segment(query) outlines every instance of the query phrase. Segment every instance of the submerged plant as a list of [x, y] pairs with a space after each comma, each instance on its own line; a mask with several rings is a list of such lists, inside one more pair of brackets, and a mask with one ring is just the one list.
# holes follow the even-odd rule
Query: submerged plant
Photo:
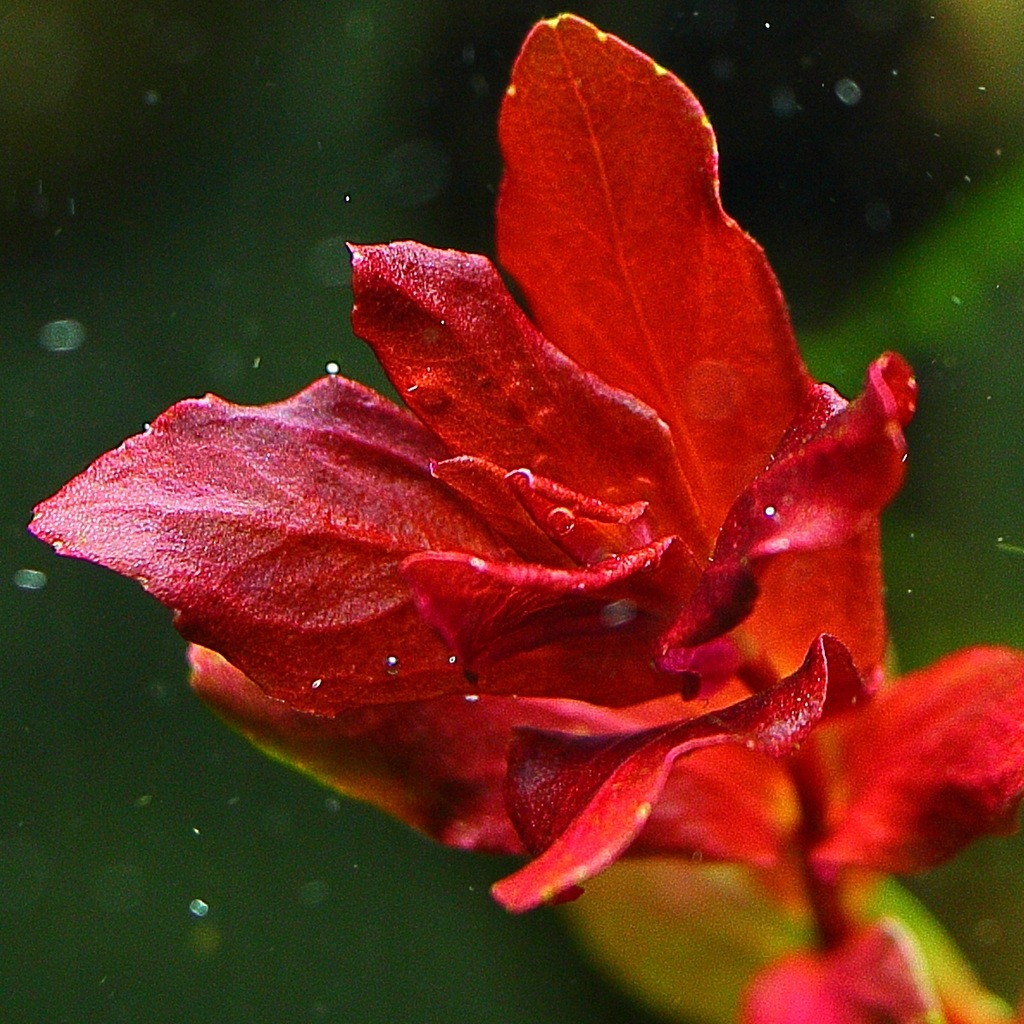
[[[878, 516], [901, 486], [917, 384], [902, 357], [885, 353], [868, 367], [864, 391], [851, 402], [807, 375], [776, 282], [760, 248], [720, 209], [714, 134], [686, 86], [644, 55], [575, 16], [538, 23], [519, 54], [501, 112], [500, 133], [506, 167], [497, 210], [497, 256], [528, 302], [528, 318], [486, 258], [407, 242], [353, 247], [354, 331], [372, 346], [407, 409], [343, 377], [326, 377], [284, 402], [252, 409], [211, 397], [180, 402], [39, 506], [31, 529], [63, 554], [98, 562], [136, 579], [170, 608], [190, 647], [193, 688], [258, 746], [452, 846], [530, 856], [523, 868], [494, 886], [495, 898], [515, 912], [569, 898], [620, 857], [659, 856], [700, 874], [693, 861], [734, 863], [779, 916], [806, 921], [792, 951], [748, 965], [738, 1012], [747, 1023], [1011, 1019], [946, 948], [927, 938], [920, 911], [900, 914], [887, 876], [933, 867], [982, 834], [1010, 832], [1024, 788], [1024, 655], [1001, 648], [970, 648], [900, 679], [887, 678]], [[709, 976], [710, 997], [692, 1003], [712, 1020], [733, 1011]]]

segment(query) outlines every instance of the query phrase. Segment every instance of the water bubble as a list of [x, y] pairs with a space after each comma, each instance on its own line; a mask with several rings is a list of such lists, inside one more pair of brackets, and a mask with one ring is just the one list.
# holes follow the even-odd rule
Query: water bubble
[[330, 376], [335, 376], [339, 374], [340, 370], [340, 365], [334, 361], [330, 361], [325, 364], [325, 373]]
[[780, 118], [791, 118], [800, 110], [794, 89], [788, 85], [780, 85], [773, 90], [771, 96], [771, 105], [773, 113]]
[[399, 145], [386, 156], [380, 168], [379, 179], [396, 204], [403, 207], [419, 207], [435, 199], [445, 190], [450, 177], [450, 159], [444, 147], [434, 139], [414, 139]]
[[862, 98], [862, 90], [858, 83], [849, 78], [842, 78], [837, 81], [834, 86], [834, 90], [835, 94], [842, 104], [848, 107], [852, 107], [858, 104]]
[[316, 906], [323, 903], [327, 899], [330, 894], [330, 888], [328, 883], [322, 879], [314, 879], [299, 888], [299, 902], [308, 907]]
[[558, 536], [566, 536], [574, 530], [576, 523], [574, 513], [568, 508], [559, 506], [552, 509], [547, 513], [547, 520], [548, 526], [553, 533]]
[[68, 352], [76, 350], [84, 343], [86, 336], [85, 328], [79, 321], [72, 319], [62, 319], [49, 322], [41, 328], [38, 337], [39, 344], [49, 352]]
[[200, 918], [207, 916], [210, 908], [207, 902], [199, 898], [194, 898], [189, 903], [188, 908], [190, 913], [193, 917]]
[[21, 590], [30, 591], [35, 591], [43, 589], [47, 583], [47, 577], [44, 571], [28, 568], [23, 568], [16, 571], [12, 574], [12, 581], [15, 587]]
[[607, 628], [619, 628], [632, 622], [637, 618], [638, 610], [636, 602], [628, 599], [622, 599], [610, 603], [603, 608], [600, 613], [600, 623]]
[[396, 676], [400, 670], [400, 659], [395, 655], [389, 655], [384, 659], [385, 671], [388, 676]]
[[350, 258], [346, 243], [346, 237], [341, 234], [321, 239], [312, 246], [307, 257], [307, 268], [312, 277], [320, 284], [327, 287], [338, 287], [347, 282], [349, 275]]

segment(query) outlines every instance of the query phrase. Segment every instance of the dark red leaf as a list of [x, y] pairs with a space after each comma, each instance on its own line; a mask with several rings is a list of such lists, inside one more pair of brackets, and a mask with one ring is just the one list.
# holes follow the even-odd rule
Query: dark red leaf
[[437, 441], [409, 415], [366, 388], [340, 378], [325, 378], [287, 401], [263, 407], [240, 407], [212, 397], [178, 403], [142, 433], [105, 455], [38, 509], [32, 530], [64, 554], [93, 560], [134, 578], [177, 613], [177, 625], [186, 637], [218, 650], [274, 696], [308, 711], [410, 699], [465, 688], [461, 673], [447, 662], [450, 654], [416, 612], [398, 567], [410, 553], [431, 548], [455, 549], [495, 558], [500, 552], [488, 531], [429, 470], [430, 462], [447, 454]]
[[[660, 617], [691, 568], [689, 557], [669, 538], [589, 567], [569, 570], [524, 563], [501, 562], [454, 552], [422, 552], [411, 556], [402, 564], [402, 573], [411, 588], [420, 616], [438, 631], [466, 669], [474, 672], [511, 656], [564, 638], [584, 635], [603, 637], [618, 632], [640, 636], [634, 658], [647, 660], [651, 616]], [[632, 704], [651, 695], [623, 695]], [[675, 684], [667, 679], [661, 692], [670, 692]]]
[[642, 53], [576, 17], [565, 15], [534, 27], [514, 66], [498, 129], [506, 166], [498, 203], [497, 239], [499, 258], [526, 294], [531, 312], [547, 337], [576, 361], [651, 405], [671, 426], [685, 476], [703, 514], [703, 531], [710, 541], [735, 497], [765, 462], [800, 405], [809, 383], [798, 354], [777, 284], [760, 248], [720, 209], [715, 138], [699, 103], [681, 82]]
[[510, 488], [539, 527], [578, 564], [591, 566], [610, 558], [649, 544], [655, 539], [646, 515], [648, 503], [634, 502], [624, 505], [609, 504], [571, 490], [558, 483], [539, 476], [526, 469], [518, 469], [508, 474], [507, 479]]
[[619, 725], [616, 713], [570, 702], [454, 695], [418, 702], [354, 708], [331, 718], [297, 710], [285, 702], [274, 700], [221, 657], [203, 647], [191, 647], [192, 687], [208, 705], [261, 749], [348, 796], [374, 805], [445, 844], [463, 848], [506, 853], [522, 852], [522, 844], [505, 811], [503, 794], [507, 749], [513, 728], [528, 722], [538, 727], [606, 731]]
[[457, 456], [437, 463], [431, 467], [434, 476], [455, 490], [511, 549], [522, 560], [551, 566], [569, 568], [574, 563], [538, 524], [514, 494], [509, 482], [507, 470], [487, 460], [471, 456]]
[[822, 636], [811, 647], [802, 668], [777, 686], [715, 712], [688, 720], [612, 736], [579, 736], [526, 729], [518, 731], [510, 752], [506, 799], [511, 817], [529, 850], [543, 852], [523, 869], [494, 885], [494, 896], [510, 910], [522, 911], [548, 901], [604, 869], [626, 851], [650, 817], [678, 757], [728, 742], [778, 758], [800, 743], [820, 717], [827, 693], [831, 653], [843, 649], [836, 641]]
[[839, 724], [839, 763], [844, 766], [829, 837], [814, 854], [819, 866], [860, 865], [891, 872], [908, 872], [928, 868], [952, 856], [971, 841], [984, 834], [1004, 834], [1013, 830], [1024, 787], [1024, 653], [994, 648], [971, 648], [950, 655], [929, 667], [907, 675], [879, 693], [862, 712]]
[[483, 257], [403, 241], [386, 246], [353, 246], [354, 331], [371, 345], [401, 396], [455, 455], [472, 455], [511, 469], [523, 467], [611, 504], [651, 501], [660, 533], [668, 522], [680, 524], [686, 541], [704, 551], [705, 539], [695, 532], [687, 494], [680, 491], [678, 465], [668, 430], [655, 413], [631, 395], [610, 387], [548, 343], [518, 308], [492, 265]]

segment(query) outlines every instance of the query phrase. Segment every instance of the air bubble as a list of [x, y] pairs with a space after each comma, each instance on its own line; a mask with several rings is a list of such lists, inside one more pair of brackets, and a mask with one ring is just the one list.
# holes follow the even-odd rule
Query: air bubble
[[38, 337], [39, 344], [48, 351], [58, 353], [74, 351], [81, 347], [86, 338], [86, 332], [84, 327], [79, 321], [72, 319], [61, 319], [49, 322], [41, 328]]
[[194, 898], [189, 903], [188, 908], [190, 913], [193, 917], [200, 918], [206, 917], [209, 911], [209, 906], [207, 902], [198, 898]]
[[12, 581], [15, 587], [21, 590], [30, 591], [35, 591], [43, 589], [47, 583], [47, 576], [43, 571], [29, 568], [23, 568], [16, 571], [12, 574]]
[[777, 513], [776, 507], [772, 505], [769, 505], [764, 508], [764, 516], [768, 518], [774, 518]]
[[553, 533], [558, 536], [566, 536], [574, 530], [576, 524], [575, 515], [570, 509], [560, 506], [550, 510], [547, 515], [547, 522], [548, 526]]
[[609, 603], [600, 611], [600, 622], [603, 627], [613, 629], [627, 625], [635, 620], [638, 614], [638, 608], [636, 602], [628, 599], [623, 599]]
[[340, 372], [340, 365], [334, 361], [328, 361], [325, 366], [325, 373], [330, 376], [337, 376]]
[[389, 655], [384, 659], [385, 671], [387, 675], [392, 676], [398, 675], [400, 668], [400, 659], [394, 655]]
[[837, 81], [834, 86], [834, 90], [835, 94], [842, 104], [848, 107], [856, 106], [861, 100], [863, 95], [861, 87], [853, 80], [849, 78], [842, 78]]

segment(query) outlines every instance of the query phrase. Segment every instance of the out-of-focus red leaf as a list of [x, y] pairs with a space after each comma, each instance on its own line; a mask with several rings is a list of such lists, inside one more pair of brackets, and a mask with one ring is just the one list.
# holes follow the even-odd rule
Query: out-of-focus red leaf
[[566, 894], [616, 860], [634, 840], [650, 817], [678, 757], [709, 747], [731, 742], [778, 758], [802, 740], [821, 716], [827, 692], [831, 656], [849, 657], [834, 638], [820, 637], [812, 644], [802, 668], [776, 686], [720, 710], [692, 719], [625, 734], [586, 737], [528, 729], [518, 730], [510, 752], [506, 797], [509, 813], [527, 848], [541, 854], [524, 868], [493, 886], [494, 896], [511, 911], [523, 911]]
[[134, 578], [177, 613], [176, 623], [185, 637], [220, 651], [275, 697], [286, 699], [298, 709], [325, 711], [355, 704], [408, 700], [466, 688], [461, 673], [448, 663], [450, 653], [416, 612], [398, 568], [409, 553], [430, 548], [456, 549], [494, 557], [500, 552], [486, 527], [429, 471], [431, 461], [446, 456], [443, 448], [413, 417], [366, 388], [340, 378], [324, 378], [289, 400], [264, 407], [240, 407], [213, 397], [181, 402], [157, 419], [150, 428], [105, 455], [38, 509], [31, 529], [64, 554], [93, 560]]
[[678, 465], [667, 427], [649, 407], [584, 369], [546, 341], [517, 306], [493, 266], [483, 257], [406, 242], [353, 248], [353, 329], [371, 345], [402, 398], [456, 455], [471, 455], [511, 469], [523, 467], [611, 504], [651, 501], [662, 533], [666, 522], [680, 524], [685, 541], [703, 554], [707, 540], [696, 531], [687, 495], [680, 490]]
[[838, 726], [839, 762], [844, 766], [842, 792], [836, 792], [832, 833], [814, 855], [819, 866], [860, 865], [892, 872], [917, 871], [944, 861], [980, 835], [1011, 833], [1024, 789], [1024, 653], [998, 648], [969, 648], [946, 657], [927, 668], [908, 674], [878, 694], [867, 708]]
[[415, 703], [355, 708], [329, 718], [299, 711], [284, 702], [273, 699], [212, 650], [191, 646], [192, 687], [209, 706], [265, 752], [347, 795], [374, 805], [445, 844], [463, 848], [506, 853], [522, 852], [522, 843], [507, 817], [503, 797], [507, 749], [513, 727], [526, 723], [549, 729], [566, 728], [602, 732], [623, 726], [615, 713], [571, 702], [453, 695]]
[[713, 132], [697, 100], [681, 82], [642, 53], [576, 17], [567, 15], [537, 24], [522, 47], [502, 108], [499, 133], [505, 164], [497, 215], [498, 259], [524, 291], [532, 314], [547, 338], [579, 363], [651, 405], [671, 426], [686, 480], [697, 498], [709, 539], [750, 476], [761, 469], [803, 400], [809, 381], [798, 354], [779, 288], [760, 248], [722, 211], [718, 193], [717, 154]]
[[[807, 404], [783, 438], [778, 452], [764, 471], [756, 476], [732, 506], [717, 540], [712, 559], [690, 601], [663, 640], [661, 662], [667, 669], [674, 664], [676, 649], [705, 643], [740, 624], [752, 611], [759, 593], [758, 578], [773, 557], [837, 547], [876, 527], [880, 511], [896, 493], [903, 480], [906, 447], [902, 429], [912, 413], [917, 389], [909, 369], [900, 357], [889, 353], [870, 365], [865, 391], [849, 406], [826, 385], [816, 385]], [[793, 602], [805, 603], [818, 582], [811, 578], [804, 593], [788, 595]], [[785, 621], [789, 608], [774, 607], [774, 615]], [[810, 642], [808, 636], [791, 638], [790, 651], [800, 639]], [[820, 583], [827, 593], [827, 578]]]
[[825, 954], [797, 953], [776, 962], [757, 976], [749, 989], [741, 1015], [741, 1024], [929, 1024], [944, 1019], [918, 947], [912, 938], [896, 921], [884, 920], [854, 935], [837, 949]]

